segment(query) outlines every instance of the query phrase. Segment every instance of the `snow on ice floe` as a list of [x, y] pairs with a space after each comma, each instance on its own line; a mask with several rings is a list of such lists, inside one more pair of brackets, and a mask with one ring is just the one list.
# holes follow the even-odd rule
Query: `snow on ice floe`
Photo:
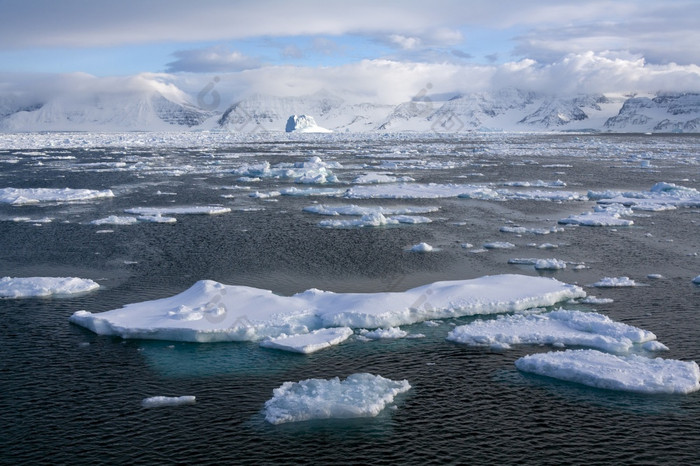
[[469, 280], [435, 282], [402, 292], [362, 293], [335, 293], [313, 289], [290, 296], [280, 296], [266, 290], [242, 286], [231, 286], [207, 280], [199, 281], [189, 289], [172, 297], [126, 305], [122, 308], [96, 314], [86, 311], [77, 311], [71, 316], [70, 321], [100, 334], [134, 338], [204, 342], [221, 341], [253, 341], [286, 335], [301, 334], [327, 327], [376, 328], [389, 328], [430, 320], [481, 314], [492, 314], [518, 311], [531, 308], [551, 306], [562, 301], [585, 297], [586, 293], [580, 287], [566, 284], [550, 278], [508, 274], [483, 277]]
[[620, 356], [609, 354], [594, 350], [569, 350], [561, 352], [553, 352], [526, 356], [515, 361], [516, 368], [523, 371], [598, 388], [652, 394], [686, 394], [700, 390], [700, 369], [696, 362], [657, 358], [653, 359], [635, 355]]
[[656, 336], [651, 332], [622, 323], [613, 321], [606, 316], [597, 313], [566, 310], [558, 310], [542, 314], [500, 316], [494, 320], [478, 320], [466, 325], [458, 326], [448, 334], [447, 340], [474, 346], [486, 346], [499, 349], [506, 349], [515, 344], [544, 344], [558, 346], [584, 346], [617, 353], [627, 353], [634, 345], [656, 340]]
[[75, 202], [114, 197], [114, 193], [110, 190], [99, 190], [81, 189], [61, 188], [57, 189], [51, 188], [13, 188], [9, 187], [0, 189], [0, 203], [4, 203], [14, 205], [21, 205], [36, 204], [44, 202]]
[[399, 215], [386, 217], [381, 213], [372, 213], [364, 215], [360, 219], [340, 220], [326, 220], [319, 222], [319, 226], [326, 228], [352, 228], [375, 227], [387, 225], [410, 224], [419, 224], [430, 223], [433, 221], [427, 217], [419, 216]]
[[166, 215], [176, 215], [180, 214], [185, 215], [216, 215], [231, 212], [231, 208], [219, 206], [175, 206], [171, 207], [139, 207], [127, 209], [124, 212], [137, 215], [144, 217], [156, 217]]
[[396, 381], [368, 373], [357, 373], [349, 376], [342, 382], [339, 378], [325, 379], [309, 379], [298, 382], [286, 382], [273, 391], [273, 397], [265, 403], [264, 410], [265, 420], [272, 424], [278, 424], [316, 419], [375, 417], [400, 394], [412, 388], [407, 380]]
[[266, 339], [261, 342], [259, 346], [270, 348], [299, 353], [308, 354], [339, 344], [348, 339], [354, 332], [348, 327], [333, 327], [316, 330], [305, 334], [287, 335], [280, 335], [279, 337]]
[[639, 285], [633, 280], [628, 277], [625, 276], [621, 277], [605, 277], [597, 282], [590, 286], [601, 288], [631, 287], [635, 287]]
[[23, 277], [19, 278], [11, 277], [2, 277], [0, 280], [0, 298], [50, 297], [48, 296], [61, 297], [90, 292], [99, 288], [99, 284], [89, 279], [83, 279], [75, 277]]
[[147, 408], [151, 408], [169, 406], [175, 406], [189, 404], [193, 404], [197, 401], [195, 396], [179, 396], [177, 397], [159, 396], [144, 398], [141, 403], [142, 407]]
[[136, 217], [130, 216], [113, 216], [115, 215], [103, 218], [94, 220], [89, 223], [95, 225], [131, 225], [137, 223], [139, 221]]

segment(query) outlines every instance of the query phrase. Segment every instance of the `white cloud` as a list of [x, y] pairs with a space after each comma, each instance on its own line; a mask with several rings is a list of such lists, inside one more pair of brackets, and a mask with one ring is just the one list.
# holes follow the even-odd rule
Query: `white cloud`
[[237, 51], [230, 51], [222, 46], [215, 46], [207, 48], [177, 51], [173, 55], [178, 59], [167, 64], [167, 72], [174, 72], [186, 71], [190, 72], [231, 72], [254, 68], [260, 66], [259, 61], [253, 58], [248, 57]]

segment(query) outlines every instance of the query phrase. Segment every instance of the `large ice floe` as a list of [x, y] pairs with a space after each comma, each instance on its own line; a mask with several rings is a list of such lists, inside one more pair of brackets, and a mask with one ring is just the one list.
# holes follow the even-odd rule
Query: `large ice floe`
[[36, 204], [44, 202], [75, 202], [114, 197], [114, 193], [110, 190], [73, 189], [69, 188], [15, 188], [9, 187], [0, 189], [0, 203], [16, 205], [21, 205]]
[[653, 394], [685, 394], [700, 390], [700, 369], [695, 361], [685, 361], [657, 358], [653, 359], [635, 355], [620, 356], [609, 354], [594, 350], [566, 350], [568, 351], [529, 355], [514, 361], [519, 370], [598, 388]]
[[[479, 320], [455, 328], [448, 335], [447, 340], [474, 346], [486, 346], [496, 349], [506, 349], [515, 344], [544, 344], [558, 346], [584, 346], [617, 353], [625, 353], [631, 350], [633, 346], [656, 340], [656, 336], [651, 332], [622, 323], [616, 322], [601, 314], [596, 313], [567, 310], [559, 310], [541, 314], [501, 316], [493, 320]], [[660, 347], [646, 346], [650, 349], [663, 349]]]
[[633, 192], [589, 192], [587, 196], [591, 199], [595, 199], [602, 204], [608, 204], [615, 203], [630, 206], [636, 210], [664, 210], [670, 207], [700, 207], [700, 191], [671, 183], [663, 182], [658, 182], [649, 191]]
[[39, 297], [61, 297], [90, 292], [99, 288], [99, 284], [92, 280], [73, 277], [2, 277], [0, 280], [0, 298], [16, 298]]
[[390, 404], [394, 402], [394, 397], [412, 388], [407, 380], [396, 381], [368, 373], [358, 373], [348, 376], [344, 381], [337, 378], [327, 379], [309, 379], [298, 382], [286, 382], [273, 391], [273, 397], [265, 403], [264, 410], [265, 421], [273, 424], [335, 418], [343, 419], [367, 417], [375, 417]]
[[94, 314], [87, 311], [78, 311], [71, 316], [70, 321], [100, 334], [134, 338], [203, 342], [216, 341], [253, 341], [285, 335], [305, 334], [323, 328], [347, 326], [353, 328], [389, 328], [428, 320], [480, 314], [490, 314], [512, 312], [533, 308], [551, 306], [563, 301], [583, 297], [587, 294], [580, 287], [566, 284], [551, 278], [508, 274], [483, 277], [469, 280], [437, 282], [400, 292], [366, 293], [336, 293], [312, 289], [290, 296], [280, 296], [266, 290], [242, 286], [231, 286], [207, 280], [200, 281], [184, 292], [168, 298], [131, 304], [119, 309]]

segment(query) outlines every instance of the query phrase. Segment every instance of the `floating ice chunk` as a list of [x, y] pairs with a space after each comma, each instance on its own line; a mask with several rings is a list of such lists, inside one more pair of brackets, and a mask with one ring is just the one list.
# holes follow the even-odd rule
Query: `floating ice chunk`
[[[333, 293], [313, 289], [287, 297], [276, 295], [270, 291], [241, 286], [228, 286], [212, 281], [199, 281], [189, 289], [172, 297], [127, 305], [122, 308], [95, 314], [80, 310], [71, 316], [70, 321], [100, 334], [134, 338], [203, 342], [220, 341], [253, 341], [285, 334], [299, 334], [327, 327], [376, 328], [401, 326], [429, 320], [480, 314], [490, 314], [519, 311], [530, 308], [551, 306], [559, 302], [586, 296], [582, 288], [549, 278], [518, 275], [496, 275], [469, 280], [437, 282], [401, 292], [369, 293]], [[204, 316], [196, 321], [176, 318], [183, 306]]]
[[361, 331], [361, 335], [366, 338], [374, 340], [387, 339], [399, 339], [404, 338], [408, 336], [408, 332], [402, 330], [398, 327], [392, 327], [388, 328], [380, 328], [373, 331], [369, 331], [365, 330]]
[[54, 189], [50, 188], [25, 188], [21, 189], [8, 187], [0, 189], [0, 203], [5, 203], [15, 205], [37, 204], [43, 202], [72, 202], [114, 197], [114, 193], [110, 190], [71, 189], [71, 188]]
[[488, 249], [511, 249], [516, 247], [515, 245], [509, 242], [490, 242], [482, 245], [483, 248]]
[[273, 391], [273, 397], [265, 403], [264, 412], [266, 421], [273, 424], [304, 421], [315, 419], [375, 417], [388, 405], [392, 403], [397, 395], [407, 391], [411, 388], [407, 380], [395, 381], [367, 373], [350, 374], [343, 382], [337, 377], [329, 380], [319, 379], [309, 379], [298, 382], [286, 382]]
[[337, 327], [335, 328], [326, 328], [313, 331], [306, 334], [288, 335], [282, 335], [278, 337], [265, 340], [260, 343], [260, 346], [270, 348], [299, 353], [308, 354], [342, 343], [353, 334], [353, 330], [348, 327]]
[[567, 224], [587, 226], [630, 226], [635, 223], [631, 220], [619, 218], [619, 214], [615, 212], [604, 212], [590, 212], [577, 215], [572, 215], [564, 219], [558, 221], [559, 224]]
[[607, 298], [598, 298], [594, 296], [588, 296], [579, 302], [583, 304], [607, 304], [612, 303], [615, 301], [613, 299]]
[[99, 284], [89, 279], [84, 279], [73, 277], [24, 277], [20, 278], [6, 277], [0, 278], [0, 298], [50, 297], [51, 296], [60, 297], [90, 292], [99, 288]]
[[527, 181], [520, 181], [504, 182], [502, 186], [517, 187], [565, 187], [566, 183], [560, 180], [552, 181], [546, 181], [538, 180], [533, 182]]
[[362, 216], [360, 219], [346, 220], [326, 220], [319, 222], [319, 226], [327, 228], [377, 227], [377, 226], [402, 224], [413, 224], [430, 223], [433, 221], [427, 217], [417, 216], [410, 216], [402, 215], [387, 217], [380, 213], [371, 213]]
[[698, 284], [700, 284], [700, 275], [696, 276], [693, 280], [693, 283]]
[[561, 260], [555, 259], [540, 259], [536, 260], [534, 266], [536, 270], [560, 270], [566, 268], [566, 262]]
[[602, 288], [627, 287], [634, 287], [638, 286], [636, 282], [628, 277], [625, 276], [621, 277], [605, 277], [592, 285], [592, 286]]
[[169, 224], [176, 223], [177, 219], [173, 217], [165, 217], [159, 214], [155, 215], [145, 215], [137, 217], [137, 220], [141, 222], [152, 223], [164, 223]]
[[410, 249], [411, 252], [416, 252], [421, 253], [430, 252], [434, 250], [434, 247], [424, 242], [422, 242], [412, 246]]
[[548, 229], [536, 228], [530, 228], [515, 226], [517, 227], [508, 226], [504, 226], [499, 229], [499, 231], [505, 233], [524, 234], [528, 233], [538, 235], [546, 235], [551, 233], [564, 231], [563, 228], [553, 227]]
[[342, 165], [336, 162], [325, 162], [318, 157], [311, 157], [306, 162], [285, 163], [281, 163], [272, 167], [268, 161], [243, 166], [234, 171], [235, 174], [253, 178], [268, 178], [288, 180], [292, 180], [298, 183], [307, 184], [323, 184], [329, 182], [338, 182], [337, 177], [332, 173], [331, 169], [336, 168], [342, 168]]
[[278, 192], [283, 196], [302, 197], [322, 196], [331, 197], [336, 197], [344, 195], [347, 189], [327, 188], [303, 188], [292, 187], [288, 188], [282, 189]]
[[466, 325], [457, 327], [448, 334], [448, 340], [475, 346], [526, 344], [572, 345], [590, 347], [612, 352], [621, 353], [628, 352], [634, 345], [657, 339], [655, 335], [648, 331], [614, 321], [599, 313], [564, 310], [559, 310], [543, 314], [502, 316], [494, 320], [478, 320]]
[[375, 214], [379, 213], [385, 215], [408, 215], [424, 213], [437, 212], [441, 208], [434, 206], [417, 206], [395, 207], [371, 206], [343, 205], [337, 206], [318, 204], [305, 207], [303, 211], [320, 215], [335, 216], [345, 215], [356, 216], [362, 216], [370, 214]]
[[151, 408], [169, 406], [175, 406], [189, 404], [193, 404], [197, 401], [195, 396], [181, 396], [177, 397], [159, 396], [144, 398], [141, 403], [142, 407], [147, 408]]
[[649, 274], [648, 273], [647, 278], [655, 280], [659, 280], [664, 278], [663, 275], [659, 274]]
[[95, 225], [130, 225], [138, 223], [138, 219], [134, 217], [130, 216], [110, 216], [103, 218], [94, 220], [89, 223]]
[[415, 181], [412, 177], [406, 176], [399, 177], [386, 174], [378, 173], [367, 173], [356, 177], [353, 181], [354, 184], [378, 184], [387, 183], [406, 182], [410, 182]]
[[566, 350], [568, 351], [529, 355], [514, 361], [519, 370], [603, 389], [618, 390], [651, 394], [685, 394], [700, 390], [700, 369], [694, 361], [684, 361], [658, 358], [652, 359], [635, 355], [617, 356], [594, 350]]
[[397, 184], [388, 184], [364, 186], [356, 186], [349, 189], [345, 192], [345, 197], [352, 199], [368, 199], [372, 198], [395, 199], [429, 199], [458, 197], [467, 197], [481, 199], [496, 199], [500, 197], [497, 193], [489, 188], [482, 186], [451, 184], [438, 184], [401, 183]]
[[636, 210], [663, 210], [664, 206], [675, 207], [700, 207], [700, 191], [671, 183], [659, 182], [654, 185], [649, 191], [637, 192], [625, 192], [589, 193], [589, 198], [594, 199], [598, 199], [598, 203], [617, 203], [633, 207]]
[[231, 212], [231, 209], [227, 207], [217, 206], [180, 206], [178, 207], [139, 207], [127, 209], [124, 211], [127, 213], [143, 216], [151, 216], [174, 215], [182, 214], [185, 215], [216, 215]]

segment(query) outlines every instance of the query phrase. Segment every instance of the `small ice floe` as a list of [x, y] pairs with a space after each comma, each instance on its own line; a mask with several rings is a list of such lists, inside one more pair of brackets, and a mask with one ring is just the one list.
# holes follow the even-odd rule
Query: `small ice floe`
[[360, 330], [360, 335], [366, 338], [371, 340], [390, 339], [399, 339], [407, 337], [409, 335], [407, 331], [402, 330], [398, 327], [390, 327], [388, 328], [381, 328], [371, 331], [364, 329]]
[[407, 176], [395, 176], [383, 173], [368, 173], [361, 175], [357, 176], [353, 181], [354, 184], [377, 184], [386, 183], [409, 182], [415, 181], [413, 177]]
[[435, 248], [429, 244], [424, 242], [422, 242], [415, 245], [414, 245], [410, 248], [410, 252], [422, 253], [431, 252], [435, 250]]
[[298, 382], [285, 382], [280, 387], [273, 390], [273, 397], [265, 403], [264, 410], [265, 420], [272, 424], [280, 424], [288, 422], [297, 422], [315, 419], [328, 419], [335, 418], [342, 419], [368, 417], [374, 417], [391, 404], [396, 396], [409, 390], [411, 386], [407, 380], [396, 381], [368, 373], [359, 373], [348, 376], [343, 382], [339, 378], [325, 379], [309, 379]]
[[539, 249], [557, 249], [559, 246], [555, 244], [551, 243], [544, 243], [535, 246]]
[[597, 212], [589, 212], [578, 215], [572, 215], [564, 219], [558, 221], [559, 224], [590, 226], [630, 226], [634, 224], [633, 220], [621, 219], [619, 213]]
[[170, 406], [174, 406], [190, 404], [194, 404], [196, 401], [196, 396], [180, 396], [176, 397], [160, 396], [155, 396], [143, 399], [141, 403], [142, 407], [147, 408], [152, 408]]
[[693, 188], [684, 187], [672, 183], [660, 182], [654, 185], [649, 191], [635, 192], [614, 192], [599, 193], [589, 192], [589, 198], [593, 199], [597, 199], [599, 203], [604, 204], [616, 203], [631, 206], [636, 210], [647, 210], [652, 211], [673, 209], [677, 207], [700, 207], [700, 191]]
[[514, 187], [565, 187], [566, 183], [560, 180], [552, 181], [548, 181], [538, 180], [536, 181], [516, 181], [506, 182], [502, 183], [503, 186]]
[[508, 261], [509, 264], [524, 265], [533, 265], [536, 270], [560, 270], [566, 268], [566, 262], [561, 260], [552, 258], [548, 259], [528, 258], [515, 258]]
[[696, 284], [700, 284], [700, 275], [696, 276], [693, 280], [693, 283]]
[[387, 217], [380, 213], [372, 213], [364, 215], [360, 219], [338, 220], [326, 220], [319, 222], [318, 226], [325, 228], [357, 228], [376, 227], [388, 225], [409, 224], [419, 224], [430, 223], [433, 221], [427, 217], [419, 216], [398, 215]]
[[63, 188], [59, 189], [47, 188], [13, 188], [9, 187], [0, 189], [0, 203], [16, 205], [38, 204], [44, 202], [75, 202], [114, 197], [114, 193], [110, 190], [101, 190], [79, 189]]
[[153, 223], [157, 223], [172, 224], [177, 222], [177, 219], [173, 217], [166, 217], [159, 214], [155, 215], [145, 215], [137, 217], [138, 222]]
[[523, 371], [598, 388], [652, 394], [686, 394], [700, 390], [700, 369], [696, 362], [657, 358], [653, 359], [635, 355], [618, 356], [594, 350], [568, 350], [566, 351], [529, 355], [515, 361], [516, 368]]
[[664, 276], [660, 274], [648, 274], [647, 277], [649, 279], [655, 280], [659, 280], [664, 278]]
[[92, 225], [130, 225], [138, 223], [138, 218], [131, 216], [113, 216], [115, 215], [103, 218], [94, 220], [89, 223]]
[[585, 304], [609, 304], [614, 302], [614, 300], [609, 298], [598, 298], [590, 295], [580, 301], [580, 303]]
[[545, 344], [559, 346], [569, 345], [584, 346], [617, 353], [626, 353], [636, 344], [656, 340], [656, 336], [651, 332], [622, 323], [613, 321], [606, 316], [597, 313], [566, 310], [560, 310], [542, 314], [537, 314], [501, 316], [494, 320], [478, 320], [466, 325], [456, 327], [448, 335], [448, 340], [473, 346], [486, 346], [504, 349], [516, 344]]
[[590, 286], [601, 288], [631, 287], [635, 287], [639, 285], [633, 280], [628, 277], [625, 276], [621, 277], [605, 277], [597, 282]]
[[311, 157], [305, 161], [289, 163], [285, 162], [272, 166], [266, 161], [253, 164], [245, 165], [235, 170], [235, 174], [250, 178], [293, 180], [294, 182], [304, 184], [317, 184], [334, 183], [338, 181], [337, 176], [333, 173], [331, 169], [342, 168], [341, 164], [337, 162], [324, 162], [320, 157]]
[[270, 348], [299, 353], [308, 354], [339, 344], [346, 340], [355, 332], [348, 327], [336, 327], [332, 328], [324, 328], [304, 334], [288, 335], [282, 335], [278, 337], [265, 340], [260, 343], [260, 346]]
[[127, 213], [143, 216], [150, 216], [148, 217], [167, 215], [176, 215], [180, 214], [185, 215], [216, 215], [231, 212], [231, 208], [219, 206], [175, 206], [171, 207], [139, 207], [127, 209], [124, 211]]
[[547, 229], [541, 228], [529, 228], [518, 226], [503, 226], [498, 230], [503, 233], [524, 234], [547, 235], [547, 234], [564, 231], [563, 228], [556, 227], [552, 227]]
[[433, 206], [416, 206], [394, 207], [373, 206], [343, 205], [328, 205], [318, 204], [305, 207], [302, 211], [321, 215], [334, 216], [346, 215], [351, 216], [362, 216], [374, 214], [393, 215], [411, 215], [418, 214], [437, 212], [441, 207]]
[[509, 242], [487, 242], [489, 243], [485, 243], [481, 246], [485, 249], [511, 249], [516, 247], [515, 245]]
[[0, 280], [0, 298], [16, 298], [39, 297], [62, 297], [90, 292], [99, 288], [99, 284], [89, 279], [85, 279], [73, 277], [23, 277], [19, 278], [7, 277], [2, 277]]
[[439, 184], [431, 183], [427, 184], [415, 183], [399, 183], [397, 184], [390, 184], [355, 186], [347, 190], [344, 195], [345, 198], [354, 199], [432, 199], [458, 197], [487, 200], [499, 199], [500, 195], [492, 189], [484, 186], [452, 184]]

